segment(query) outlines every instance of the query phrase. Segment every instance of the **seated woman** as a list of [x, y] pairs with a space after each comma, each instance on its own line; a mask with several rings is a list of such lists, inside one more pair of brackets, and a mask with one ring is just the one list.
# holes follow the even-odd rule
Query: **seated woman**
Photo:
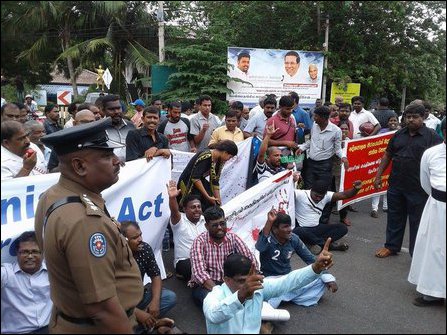
[[[178, 187], [181, 191], [181, 195], [179, 195], [178, 200], [180, 207], [182, 209], [184, 200], [188, 195], [193, 194], [200, 196], [203, 211], [210, 206], [221, 205], [221, 199], [219, 187], [219, 181], [221, 172], [225, 162], [237, 155], [238, 149], [235, 143], [229, 140], [225, 140], [216, 144], [213, 149], [206, 149], [194, 155], [189, 162], [179, 179], [178, 183]], [[205, 179], [209, 175], [209, 182]]]

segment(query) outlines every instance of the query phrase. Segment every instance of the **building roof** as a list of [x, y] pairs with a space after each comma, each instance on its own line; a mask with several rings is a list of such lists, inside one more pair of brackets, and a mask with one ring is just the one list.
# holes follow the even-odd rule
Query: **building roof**
[[[79, 85], [87, 85], [96, 84], [97, 73], [96, 75], [96, 73], [89, 70], [84, 69], [81, 73], [77, 78], [76, 83]], [[62, 73], [57, 73], [55, 69], [51, 74], [53, 79], [49, 82], [52, 84], [67, 84], [71, 85], [70, 80], [69, 78], [65, 78], [64, 74]]]

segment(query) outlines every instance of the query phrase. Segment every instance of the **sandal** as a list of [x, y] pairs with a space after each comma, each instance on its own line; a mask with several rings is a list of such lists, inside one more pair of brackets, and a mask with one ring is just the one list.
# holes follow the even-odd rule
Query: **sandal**
[[349, 245], [346, 243], [340, 243], [334, 242], [329, 245], [329, 250], [332, 251], [345, 251], [349, 249]]
[[379, 258], [387, 258], [385, 257], [396, 255], [397, 253], [385, 247], [381, 247], [383, 248], [380, 248], [376, 251], [375, 256]]

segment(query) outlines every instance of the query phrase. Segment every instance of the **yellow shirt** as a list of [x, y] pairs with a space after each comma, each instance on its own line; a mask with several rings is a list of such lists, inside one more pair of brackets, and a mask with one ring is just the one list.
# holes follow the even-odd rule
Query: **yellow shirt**
[[236, 143], [244, 140], [244, 136], [242, 131], [237, 126], [234, 131], [235, 132], [231, 132], [231, 131], [227, 129], [226, 125], [225, 125], [215, 129], [212, 134], [210, 140], [209, 145], [217, 143], [224, 140], [230, 140]]

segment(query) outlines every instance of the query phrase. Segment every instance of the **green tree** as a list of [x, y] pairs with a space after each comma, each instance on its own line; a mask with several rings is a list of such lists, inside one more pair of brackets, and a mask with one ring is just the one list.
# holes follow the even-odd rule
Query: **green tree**
[[161, 98], [165, 100], [195, 100], [201, 95], [210, 95], [213, 99], [213, 111], [217, 113], [223, 113], [226, 109], [227, 105], [221, 101], [225, 99], [225, 94], [230, 90], [225, 86], [228, 81], [226, 59], [226, 44], [221, 41], [215, 40], [198, 44], [196, 40], [193, 44], [185, 42], [172, 46], [166, 47], [166, 55], [168, 60], [165, 64], [176, 69], [176, 72], [170, 75], [168, 81], [169, 89], [161, 94]]

